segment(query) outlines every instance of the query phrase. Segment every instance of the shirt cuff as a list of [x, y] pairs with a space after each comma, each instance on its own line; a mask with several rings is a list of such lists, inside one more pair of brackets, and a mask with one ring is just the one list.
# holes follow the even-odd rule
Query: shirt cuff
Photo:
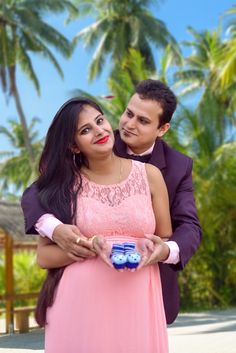
[[44, 215], [40, 217], [35, 225], [35, 228], [38, 233], [42, 236], [44, 237], [48, 237], [52, 242], [53, 240], [52, 236], [55, 229], [59, 224], [62, 224], [62, 222], [57, 219], [53, 214], [44, 214]]
[[167, 241], [166, 244], [168, 245], [170, 252], [168, 258], [162, 263], [171, 264], [177, 264], [180, 260], [180, 252], [179, 247], [175, 241]]

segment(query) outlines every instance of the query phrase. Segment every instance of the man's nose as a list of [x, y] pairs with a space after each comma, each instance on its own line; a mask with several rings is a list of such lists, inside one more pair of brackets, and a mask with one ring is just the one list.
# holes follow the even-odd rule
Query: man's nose
[[134, 118], [130, 118], [126, 123], [126, 127], [128, 127], [130, 129], [134, 129], [136, 125], [135, 119]]

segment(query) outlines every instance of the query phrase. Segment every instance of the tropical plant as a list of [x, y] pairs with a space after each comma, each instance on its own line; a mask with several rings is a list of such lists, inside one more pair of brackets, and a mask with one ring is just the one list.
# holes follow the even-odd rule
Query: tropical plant
[[[46, 274], [46, 270], [40, 269], [36, 262], [36, 254], [35, 250], [33, 251], [21, 250], [14, 253], [13, 261], [14, 275], [14, 291], [16, 294], [25, 293], [35, 293], [39, 292]], [[0, 275], [1, 273], [0, 282], [0, 294], [5, 294], [5, 281], [4, 256], [2, 250], [0, 253]], [[27, 305], [35, 303], [35, 299], [18, 300], [14, 303], [17, 305]]]
[[218, 67], [218, 54], [223, 50], [224, 46], [221, 40], [219, 30], [215, 31], [204, 31], [199, 33], [192, 28], [193, 27], [188, 27], [188, 31], [193, 37], [193, 41], [184, 41], [183, 45], [192, 48], [192, 53], [184, 59], [183, 68], [175, 73], [175, 79], [176, 83], [175, 86], [183, 88], [179, 91], [179, 96], [183, 96], [189, 93], [198, 92], [202, 93], [203, 96], [208, 87], [212, 88], [215, 76], [216, 76]]
[[192, 308], [207, 309], [211, 308], [232, 306], [236, 305], [236, 296], [235, 292], [236, 280], [236, 247], [235, 243], [236, 209], [235, 203], [236, 191], [236, 142], [232, 142], [221, 146], [215, 152], [212, 159], [207, 168], [201, 165], [200, 161], [195, 164], [194, 175], [196, 194], [196, 198], [199, 215], [203, 231], [203, 237], [200, 249], [187, 266], [183, 273], [180, 274], [180, 279], [182, 302], [182, 307], [186, 309]]
[[39, 81], [32, 65], [32, 58], [29, 54], [39, 54], [45, 57], [52, 63], [62, 77], [62, 71], [58, 62], [55, 56], [49, 48], [53, 47], [66, 57], [70, 56], [71, 50], [71, 46], [68, 40], [58, 31], [43, 20], [44, 13], [59, 13], [68, 10], [71, 15], [77, 14], [76, 8], [72, 5], [71, 1], [59, 0], [54, 0], [50, 1], [44, 0], [40, 1], [24, 0], [1, 0], [0, 5], [0, 79], [3, 88], [3, 92], [14, 97], [17, 110], [23, 130], [24, 143], [28, 153], [30, 163], [33, 168], [34, 162], [34, 152], [30, 140], [26, 119], [21, 102], [19, 91], [17, 85], [16, 70], [19, 64], [21, 69], [33, 83], [39, 93]]
[[222, 89], [224, 89], [234, 84], [234, 88], [235, 90], [236, 78], [236, 16], [235, 18], [236, 10], [236, 4], [231, 9], [225, 12], [226, 18], [234, 16], [230, 21], [227, 26], [227, 32], [230, 37], [225, 42], [225, 48], [219, 57], [219, 61], [218, 80], [220, 82]]
[[236, 93], [232, 91], [232, 88], [225, 90], [215, 86], [215, 82], [218, 71], [218, 60], [219, 52], [224, 49], [224, 44], [221, 40], [219, 31], [212, 32], [206, 31], [199, 33], [189, 27], [190, 33], [194, 36], [194, 41], [184, 43], [192, 48], [192, 54], [185, 58], [184, 68], [175, 73], [176, 87], [182, 88], [179, 93], [179, 98], [188, 94], [198, 93], [198, 96], [195, 95], [195, 101], [198, 100], [199, 102], [193, 115], [189, 110], [185, 109], [181, 111], [183, 123], [187, 139], [192, 139], [192, 149], [197, 149], [197, 153], [207, 157], [211, 157], [215, 150], [222, 144], [233, 140], [234, 136], [230, 131], [234, 131], [234, 124], [235, 118], [234, 107], [232, 103]]
[[14, 255], [14, 283], [15, 293], [25, 293], [36, 292], [40, 290], [42, 284], [46, 274], [45, 270], [39, 268], [36, 261], [36, 251], [31, 251], [21, 250]]
[[[80, 31], [75, 37], [75, 43], [82, 39], [86, 48], [92, 49], [96, 48], [93, 57], [89, 70], [89, 79], [92, 80], [98, 76], [101, 72], [107, 59], [111, 57], [111, 70], [115, 67], [120, 69], [124, 58], [130, 48], [136, 49], [141, 55], [144, 60], [145, 66], [150, 72], [155, 72], [155, 60], [152, 45], [158, 48], [165, 49], [169, 44], [176, 62], [180, 61], [180, 53], [178, 45], [173, 36], [171, 35], [166, 26], [162, 21], [154, 17], [149, 9], [149, 5], [153, 2], [149, 0], [122, 0], [118, 1], [114, 0], [81, 0], [77, 0], [82, 15], [86, 14], [95, 17], [95, 22]], [[160, 2], [156, 1], [157, 5]]]
[[131, 96], [134, 92], [136, 82], [146, 79], [152, 75], [146, 68], [144, 64], [144, 60], [141, 55], [140, 52], [134, 49], [129, 49], [122, 61], [120, 70], [114, 68], [112, 72], [107, 81], [107, 84], [109, 92], [106, 96], [94, 96], [80, 89], [77, 89], [72, 92], [72, 96], [76, 96], [80, 95], [85, 96], [94, 100], [98, 102], [102, 107], [104, 112], [112, 124], [113, 128], [117, 128], [119, 119], [125, 108]]
[[24, 143], [23, 130], [22, 125], [14, 120], [9, 120], [9, 127], [0, 126], [0, 133], [6, 136], [13, 148], [13, 151], [0, 151], [0, 158], [2, 161], [0, 163], [0, 174], [1, 196], [8, 199], [12, 197], [13, 194], [16, 198], [19, 192], [26, 188], [26, 186], [36, 178], [37, 174], [37, 166], [40, 154], [42, 150], [42, 140], [38, 138], [38, 133], [35, 129], [35, 125], [41, 120], [33, 118], [29, 126], [29, 135], [30, 143], [32, 147], [34, 156], [34, 161], [33, 168], [29, 161], [30, 160], [29, 155]]
[[102, 107], [106, 115], [112, 124], [113, 128], [117, 128], [119, 121], [119, 119], [126, 107], [128, 102], [135, 91], [135, 86], [138, 82], [149, 78], [160, 79], [167, 84], [168, 80], [168, 70], [174, 63], [173, 55], [168, 45], [166, 51], [163, 51], [163, 55], [160, 59], [160, 68], [159, 72], [153, 73], [149, 71], [146, 67], [144, 59], [139, 51], [131, 48], [128, 51], [122, 60], [120, 68], [114, 68], [111, 73], [107, 81], [108, 91], [109, 93], [105, 96], [94, 96], [80, 89], [77, 89], [72, 92], [72, 96], [82, 95], [90, 98], [98, 102]]

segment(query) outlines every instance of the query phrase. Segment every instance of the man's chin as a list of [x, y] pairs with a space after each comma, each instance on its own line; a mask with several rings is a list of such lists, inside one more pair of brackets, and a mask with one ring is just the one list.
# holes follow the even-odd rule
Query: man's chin
[[132, 150], [137, 146], [137, 143], [134, 142], [132, 137], [128, 137], [124, 136], [121, 134], [121, 139], [127, 146], [128, 147]]

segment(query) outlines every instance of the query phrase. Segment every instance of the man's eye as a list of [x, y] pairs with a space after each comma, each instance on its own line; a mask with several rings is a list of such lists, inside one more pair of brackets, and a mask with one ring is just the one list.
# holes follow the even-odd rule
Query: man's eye
[[126, 111], [126, 115], [129, 117], [132, 117], [132, 113], [128, 111]]
[[149, 123], [144, 119], [140, 118], [142, 119], [139, 119], [140, 123], [144, 125]]

